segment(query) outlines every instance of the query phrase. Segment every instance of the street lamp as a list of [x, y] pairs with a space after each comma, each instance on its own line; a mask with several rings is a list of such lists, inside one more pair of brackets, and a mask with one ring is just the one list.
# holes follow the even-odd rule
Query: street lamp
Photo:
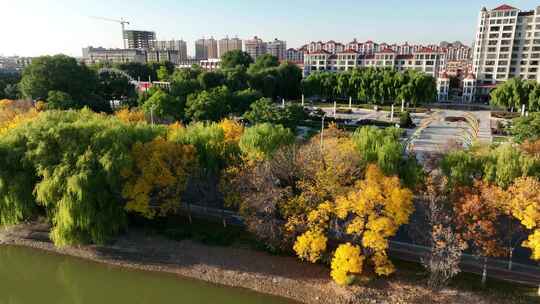
[[320, 142], [321, 148], [321, 155], [323, 152], [323, 146], [324, 148], [323, 144], [324, 128], [324, 121], [326, 116], [326, 112], [325, 112], [322, 117], [321, 132], [321, 144]]

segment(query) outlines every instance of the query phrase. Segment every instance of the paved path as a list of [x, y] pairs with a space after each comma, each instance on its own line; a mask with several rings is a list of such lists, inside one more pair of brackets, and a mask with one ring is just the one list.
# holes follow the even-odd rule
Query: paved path
[[[474, 112], [451, 110], [435, 110], [432, 114], [424, 118], [420, 123], [418, 128], [411, 134], [407, 143], [408, 150], [415, 153], [419, 161], [423, 162], [429, 156], [443, 153], [451, 147], [469, 147], [476, 140], [483, 143], [491, 143], [490, 115], [490, 111], [480, 111]], [[450, 117], [462, 117], [468, 119], [468, 122], [462, 121], [446, 121]]]
[[[540, 284], [540, 267], [532, 265], [527, 265], [514, 262], [511, 270], [508, 269], [508, 261], [500, 259], [489, 258], [487, 262], [487, 274], [488, 278], [495, 278], [501, 280], [533, 286]], [[244, 226], [243, 218], [234, 212], [194, 205], [182, 205], [183, 211], [193, 216], [216, 221], [221, 222], [225, 225], [240, 226]], [[394, 240], [390, 240], [389, 253], [391, 257], [402, 260], [414, 262], [421, 262], [426, 256], [429, 251], [428, 247], [411, 244]], [[461, 262], [461, 267], [463, 272], [481, 274], [483, 269], [483, 259], [467, 254], [463, 254]]]

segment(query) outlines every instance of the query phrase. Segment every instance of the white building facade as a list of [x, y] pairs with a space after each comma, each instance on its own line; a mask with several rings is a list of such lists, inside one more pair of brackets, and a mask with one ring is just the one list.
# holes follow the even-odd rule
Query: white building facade
[[350, 70], [357, 68], [367, 67], [388, 68], [395, 69], [399, 71], [412, 70], [423, 72], [436, 78], [442, 70], [444, 65], [444, 54], [428, 49], [422, 49], [415, 53], [407, 55], [402, 55], [395, 52], [390, 49], [383, 50], [370, 55], [366, 55], [354, 50], [350, 49], [334, 54], [324, 50], [304, 54], [304, 75], [306, 76], [315, 71], [327, 71], [336, 72]]
[[480, 97], [485, 97], [498, 84], [514, 77], [518, 77], [523, 79], [540, 81], [539, 65], [540, 59], [540, 6], [530, 11], [523, 11], [508, 5], [502, 5], [491, 10], [484, 8], [480, 11], [477, 27], [473, 60], [473, 74], [475, 78], [476, 92]]

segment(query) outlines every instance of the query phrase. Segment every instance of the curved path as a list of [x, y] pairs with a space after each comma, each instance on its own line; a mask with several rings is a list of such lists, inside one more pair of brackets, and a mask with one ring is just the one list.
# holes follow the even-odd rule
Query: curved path
[[[419, 161], [424, 162], [430, 155], [439, 155], [447, 150], [452, 146], [457, 146], [465, 148], [470, 146], [473, 142], [477, 141], [483, 143], [491, 144], [490, 115], [490, 111], [479, 111], [475, 112], [451, 110], [436, 110], [420, 122], [419, 126], [409, 138], [407, 142], [407, 150], [416, 154]], [[449, 117], [462, 117], [467, 119], [467, 122], [463, 121], [452, 122], [445, 119]]]

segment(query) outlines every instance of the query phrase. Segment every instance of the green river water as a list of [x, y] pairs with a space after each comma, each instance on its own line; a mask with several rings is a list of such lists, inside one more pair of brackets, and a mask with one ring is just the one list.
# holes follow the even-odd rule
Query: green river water
[[7, 246], [0, 246], [0, 304], [129, 304], [159, 304], [163, 303], [172, 304], [176, 303], [189, 304], [207, 303], [212, 304], [244, 304], [248, 303], [267, 304], [283, 304], [292, 302], [285, 299], [268, 296], [242, 289], [229, 288], [179, 277], [171, 274], [138, 271], [105, 265], [71, 257], [58, 255], [27, 248]]

